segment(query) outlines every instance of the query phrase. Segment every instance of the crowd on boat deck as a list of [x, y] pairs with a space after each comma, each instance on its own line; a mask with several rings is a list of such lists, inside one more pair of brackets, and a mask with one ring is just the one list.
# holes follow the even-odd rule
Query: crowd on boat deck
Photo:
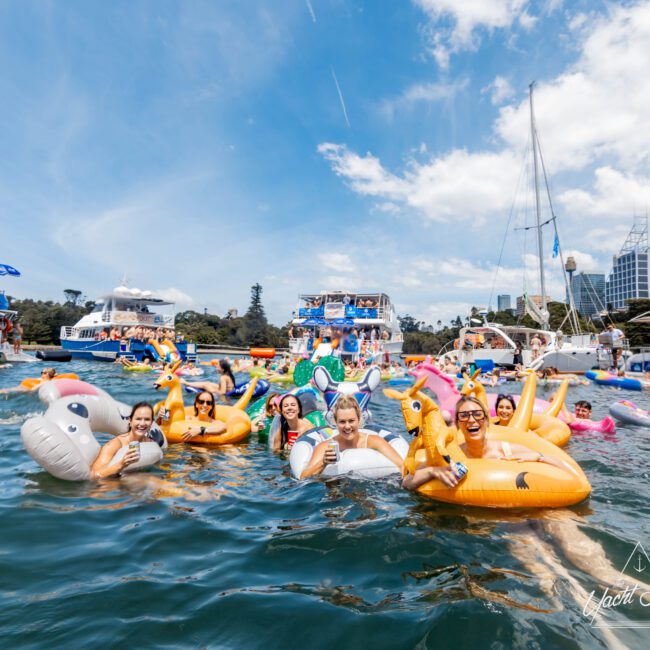
[[181, 334], [176, 334], [174, 328], [165, 328], [161, 327], [155, 328], [150, 328], [142, 326], [121, 327], [115, 326], [111, 328], [104, 328], [102, 331], [95, 334], [95, 340], [109, 340], [113, 341], [126, 340], [132, 340], [145, 342], [152, 339], [157, 341], [170, 340], [177, 342], [182, 342], [183, 338]]

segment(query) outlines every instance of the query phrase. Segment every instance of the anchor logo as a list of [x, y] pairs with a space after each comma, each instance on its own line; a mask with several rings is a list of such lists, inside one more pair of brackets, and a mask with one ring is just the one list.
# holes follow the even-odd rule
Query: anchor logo
[[633, 571], [639, 574], [643, 573], [650, 565], [650, 558], [640, 541], [637, 543], [634, 548], [621, 572], [621, 576], [627, 573], [628, 570]]

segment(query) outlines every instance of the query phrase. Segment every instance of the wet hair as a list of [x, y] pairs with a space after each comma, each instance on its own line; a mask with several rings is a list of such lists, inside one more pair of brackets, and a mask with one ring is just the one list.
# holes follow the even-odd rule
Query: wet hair
[[462, 395], [458, 401], [455, 408], [455, 414], [454, 421], [456, 426], [458, 426], [458, 417], [459, 411], [461, 406], [468, 402], [473, 404], [479, 407], [483, 411], [486, 421], [488, 421], [489, 414], [486, 409], [484, 405], [480, 400], [475, 397], [471, 395]]
[[215, 418], [215, 398], [211, 391], [203, 390], [196, 394], [194, 401], [194, 411], [196, 416], [199, 416], [198, 401], [199, 397], [206, 394], [210, 396], [212, 400], [212, 404], [209, 413], [208, 411], [208, 416], [213, 419]]
[[362, 418], [362, 414], [361, 409], [358, 402], [354, 396], [350, 395], [341, 395], [335, 404], [332, 410], [332, 414], [335, 422], [336, 421], [339, 410], [350, 409], [354, 409], [361, 423]]
[[591, 411], [592, 410], [592, 406], [590, 402], [585, 400], [580, 400], [575, 403], [575, 407], [581, 407], [587, 409]]
[[232, 381], [233, 389], [236, 385], [235, 379], [231, 369], [231, 366], [228, 360], [224, 359], [220, 359], [218, 363], [221, 370], [224, 375], [229, 377]]
[[289, 424], [282, 412], [283, 403], [288, 398], [293, 398], [297, 401], [298, 407], [298, 417], [300, 420], [303, 416], [302, 404], [299, 398], [295, 395], [291, 393], [286, 393], [280, 400], [278, 406], [278, 410], [280, 417], [280, 447], [284, 448], [288, 441]]
[[132, 408], [131, 412], [129, 416], [129, 422], [133, 418], [137, 410], [141, 408], [147, 408], [151, 411], [152, 422], [154, 418], [154, 409], [150, 402], [142, 401], [135, 404]]

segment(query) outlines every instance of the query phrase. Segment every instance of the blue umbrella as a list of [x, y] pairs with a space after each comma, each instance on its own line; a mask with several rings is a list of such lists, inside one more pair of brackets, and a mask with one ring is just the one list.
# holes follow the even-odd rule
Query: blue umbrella
[[337, 318], [332, 321], [333, 326], [334, 325], [339, 326], [350, 326], [354, 325], [354, 321], [352, 319], [346, 318]]
[[0, 264], [0, 276], [9, 275], [17, 277], [21, 276], [21, 274], [18, 270], [11, 266], [7, 264]]
[[326, 321], [320, 318], [317, 318], [311, 317], [307, 319], [301, 324], [304, 326], [315, 326], [322, 325], [326, 324]]

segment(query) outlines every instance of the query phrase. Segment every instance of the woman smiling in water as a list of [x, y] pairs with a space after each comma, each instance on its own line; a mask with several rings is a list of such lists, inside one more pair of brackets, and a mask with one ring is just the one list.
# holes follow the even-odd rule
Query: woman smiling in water
[[309, 463], [300, 476], [300, 478], [305, 478], [319, 474], [325, 469], [326, 465], [337, 462], [336, 451], [330, 446], [333, 441], [338, 443], [341, 452], [350, 449], [374, 449], [386, 457], [401, 470], [403, 466], [402, 459], [389, 443], [379, 436], [360, 430], [362, 416], [360, 407], [356, 399], [350, 395], [342, 395], [337, 401], [334, 407], [333, 412], [337, 428], [337, 435], [318, 444], [315, 449]]
[[227, 428], [224, 422], [215, 420], [215, 400], [214, 396], [211, 392], [204, 390], [196, 395], [194, 402], [194, 414], [186, 419], [199, 420], [205, 424], [189, 426], [187, 430], [183, 435], [183, 440], [187, 442], [195, 438], [204, 434], [216, 434], [223, 433]]

